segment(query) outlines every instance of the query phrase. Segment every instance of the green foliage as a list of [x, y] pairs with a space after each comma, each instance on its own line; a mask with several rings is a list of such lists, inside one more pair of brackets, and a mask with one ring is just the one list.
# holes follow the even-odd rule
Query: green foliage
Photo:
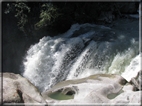
[[23, 32], [24, 30], [24, 26], [28, 21], [27, 13], [31, 12], [30, 11], [30, 9], [25, 3], [19, 2], [20, 3], [15, 3], [15, 6], [14, 4], [16, 11], [15, 17], [20, 21], [18, 21], [18, 25]]
[[26, 3], [19, 1], [18, 1], [14, 3], [7, 3], [7, 5], [5, 6], [7, 6], [4, 12], [5, 14], [9, 14], [10, 12], [14, 12], [15, 16], [18, 20], [18, 23], [17, 24], [22, 31], [24, 31], [24, 26], [28, 21], [28, 16], [27, 16], [29, 12], [30, 14], [30, 7], [28, 7]]
[[36, 28], [41, 28], [48, 25], [51, 25], [58, 17], [60, 15], [57, 10], [58, 10], [56, 7], [51, 4], [47, 3], [44, 4], [40, 7], [42, 7], [40, 15], [40, 21], [35, 24]]
[[[18, 2], [12, 2], [6, 3], [5, 14], [10, 14], [8, 13], [12, 12], [12, 15], [10, 15], [12, 18], [14, 14], [18, 27], [28, 35], [33, 35], [33, 33], [32, 32], [44, 30], [46, 31], [48, 30], [46, 29], [51, 30], [49, 29], [63, 32], [67, 30], [68, 30], [73, 23], [95, 23], [99, 22], [98, 20], [101, 16], [101, 15], [106, 13], [111, 12], [112, 16], [116, 16], [117, 17], [121, 16], [120, 8], [121, 8], [122, 3], [112, 2], [28, 2], [28, 0], [24, 1], [19, 0]], [[41, 29], [39, 30], [34, 30], [36, 29]], [[107, 15], [106, 16], [108, 19]]]
[[7, 3], [6, 5], [6, 9], [4, 11], [5, 14], [9, 14], [12, 9], [12, 5], [9, 4], [11, 3]]

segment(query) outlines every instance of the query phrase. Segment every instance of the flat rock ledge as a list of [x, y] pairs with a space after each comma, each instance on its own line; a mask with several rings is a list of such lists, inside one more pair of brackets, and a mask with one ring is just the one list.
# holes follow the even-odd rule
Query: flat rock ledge
[[0, 77], [2, 77], [2, 99], [1, 103], [2, 105], [11, 104], [20, 104], [29, 106], [30, 105], [43, 105], [41, 106], [50, 105], [99, 105], [140, 105], [141, 103], [141, 96], [142, 92], [141, 89], [135, 89], [135, 88], [134, 84], [128, 82], [123, 78], [119, 75], [109, 74], [99, 74], [80, 79], [63, 81], [57, 84], [50, 89], [50, 90], [40, 93], [37, 88], [33, 85], [25, 78], [18, 74], [10, 73], [2, 73], [1, 75], [0, 73]]
[[[136, 87], [134, 86], [119, 75], [99, 74], [95, 75], [93, 75], [86, 78], [79, 79], [75, 80], [70, 80], [61, 82], [56, 85], [51, 89], [47, 91], [42, 93], [42, 95], [49, 104], [54, 105], [69, 105], [67, 104], [74, 105], [126, 105], [140, 105], [141, 103], [141, 97], [142, 91], [134, 88]], [[59, 95], [66, 95], [64, 98], [64, 100], [60, 100], [60, 96]], [[66, 98], [66, 96], [70, 96], [72, 98], [70, 99]]]

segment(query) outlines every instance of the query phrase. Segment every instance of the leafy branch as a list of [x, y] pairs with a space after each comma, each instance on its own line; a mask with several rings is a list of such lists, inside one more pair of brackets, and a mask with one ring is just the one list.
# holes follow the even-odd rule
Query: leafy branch
[[15, 3], [16, 13], [15, 17], [19, 20], [18, 23], [18, 25], [23, 32], [24, 30], [24, 25], [28, 22], [28, 18], [27, 13], [30, 13], [30, 9], [25, 3], [19, 2], [20, 3]]
[[35, 24], [35, 27], [38, 28], [38, 29], [48, 25], [51, 25], [57, 18], [60, 14], [58, 13], [58, 9], [54, 6], [52, 4], [46, 3], [41, 6], [42, 7], [40, 15], [40, 21]]

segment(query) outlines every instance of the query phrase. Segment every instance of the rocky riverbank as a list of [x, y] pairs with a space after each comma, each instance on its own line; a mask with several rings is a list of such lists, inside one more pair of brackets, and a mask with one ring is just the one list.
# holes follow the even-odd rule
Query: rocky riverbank
[[[93, 75], [86, 78], [75, 80], [64, 81], [60, 83], [59, 83], [51, 89], [49, 91], [42, 93], [42, 95], [48, 103], [55, 104], [55, 105], [62, 104], [81, 104], [89, 104], [100, 105], [104, 104], [115, 105], [121, 104], [125, 105], [136, 104], [140, 104], [141, 102], [141, 95], [142, 91], [137, 89], [133, 85], [129, 83], [119, 75], [115, 75], [111, 74], [112, 75], [106, 74], [96, 74], [98, 75]], [[60, 96], [56, 93], [61, 94], [67, 95], [69, 96], [73, 96], [73, 99], [65, 100], [59, 100], [60, 98]], [[56, 96], [59, 96], [56, 100], [55, 99]]]
[[[10, 73], [3, 73], [2, 75], [1, 73], [2, 83], [2, 92], [1, 104], [17, 104], [21, 103], [24, 105], [35, 104], [44, 105], [48, 104], [48, 105], [52, 104], [56, 105], [61, 104], [67, 104], [65, 105], [72, 104], [94, 104], [98, 105], [107, 104], [111, 105], [111, 104], [115, 105], [118, 104], [129, 105], [131, 104], [140, 105], [141, 101], [141, 94], [142, 92], [140, 88], [140, 83], [139, 82], [139, 87], [135, 86], [135, 84], [132, 80], [128, 82], [123, 78], [119, 75], [109, 74], [98, 74], [90, 76], [85, 78], [73, 80], [69, 80], [61, 82], [56, 85], [49, 90], [45, 92], [40, 93], [37, 88], [33, 85], [25, 78], [18, 74]], [[138, 82], [138, 78], [134, 78], [136, 79], [134, 80]], [[140, 74], [137, 75], [140, 77]]]

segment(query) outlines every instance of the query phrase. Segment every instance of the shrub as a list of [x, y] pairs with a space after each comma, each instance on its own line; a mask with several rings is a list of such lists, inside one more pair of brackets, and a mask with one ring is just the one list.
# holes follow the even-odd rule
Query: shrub
[[41, 8], [42, 6], [40, 16], [40, 21], [35, 24], [35, 27], [39, 29], [40, 28], [44, 27], [45, 26], [51, 25], [58, 17], [60, 14], [58, 13], [58, 9], [56, 7], [49, 3], [46, 3], [41, 6]]

